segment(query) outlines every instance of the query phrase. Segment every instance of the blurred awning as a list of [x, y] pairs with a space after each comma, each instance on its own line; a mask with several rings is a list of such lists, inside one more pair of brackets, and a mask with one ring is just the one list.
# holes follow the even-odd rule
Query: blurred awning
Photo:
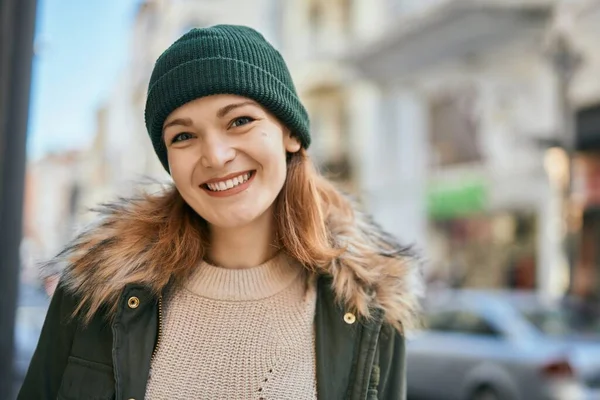
[[452, 181], [431, 179], [429, 182], [426, 197], [428, 216], [435, 220], [440, 220], [458, 218], [476, 214], [486, 210], [488, 205], [489, 189], [487, 180], [484, 177], [472, 178]]
[[368, 77], [379, 80], [386, 80], [401, 77], [446, 62], [490, 51], [513, 42], [532, 40], [537, 41], [541, 40], [550, 18], [554, 1], [550, 0], [533, 1], [529, 0], [512, 1], [508, 0], [450, 0], [436, 6], [417, 16], [400, 18], [380, 39], [354, 50], [344, 58]]

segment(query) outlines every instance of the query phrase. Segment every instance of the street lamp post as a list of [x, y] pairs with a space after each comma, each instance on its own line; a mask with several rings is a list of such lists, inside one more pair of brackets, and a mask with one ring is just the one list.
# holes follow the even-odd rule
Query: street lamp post
[[[578, 254], [579, 233], [581, 228], [581, 213], [573, 197], [574, 163], [577, 147], [577, 139], [575, 111], [570, 98], [570, 89], [573, 78], [582, 61], [582, 57], [573, 46], [565, 29], [552, 29], [547, 55], [552, 65], [555, 74], [557, 86], [559, 121], [559, 131], [558, 144], [564, 155], [564, 177], [557, 182], [560, 186], [562, 231], [561, 252], [568, 265], [569, 276], [572, 277]], [[569, 280], [571, 286], [572, 279]]]
[[34, 32], [37, 0], [0, 0], [0, 183], [0, 374], [0, 399], [12, 398], [13, 384], [13, 352], [15, 310], [17, 301], [18, 276], [20, 267], [19, 248], [21, 242], [23, 199], [26, 151], [26, 137], [32, 64]]

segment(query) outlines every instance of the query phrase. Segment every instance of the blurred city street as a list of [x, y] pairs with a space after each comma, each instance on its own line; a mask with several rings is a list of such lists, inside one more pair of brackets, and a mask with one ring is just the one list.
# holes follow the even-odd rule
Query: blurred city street
[[[39, 268], [96, 216], [89, 210], [103, 201], [132, 194], [137, 187], [170, 180], [155, 155], [144, 124], [144, 105], [153, 62], [173, 40], [192, 28], [224, 23], [249, 25], [260, 31], [282, 53], [292, 72], [299, 93], [310, 114], [313, 143], [308, 153], [322, 172], [358, 198], [381, 226], [403, 242], [412, 243], [424, 259], [423, 275], [427, 282], [422, 329], [407, 333], [408, 397], [412, 400], [600, 400], [600, 0], [135, 0], [87, 1], [39, 0], [35, 31], [31, 98], [27, 132], [27, 154], [19, 238], [19, 285], [14, 332], [14, 388], [18, 388], [32, 358], [58, 271]], [[9, 160], [2, 146], [13, 133], [3, 126], [0, 159]], [[2, 200], [12, 188], [3, 186]], [[12, 398], [0, 392], [0, 400]], [[2, 269], [14, 268], [4, 261]]]

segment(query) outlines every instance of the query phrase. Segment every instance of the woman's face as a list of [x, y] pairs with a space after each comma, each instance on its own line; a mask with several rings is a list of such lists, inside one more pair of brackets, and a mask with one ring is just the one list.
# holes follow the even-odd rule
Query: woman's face
[[283, 187], [287, 173], [286, 152], [298, 152], [301, 145], [278, 120], [257, 103], [247, 98], [233, 95], [214, 95], [194, 100], [178, 108], [169, 115], [163, 126], [163, 136], [167, 149], [170, 172], [177, 188], [186, 202], [213, 227], [232, 228], [247, 225], [269, 210]]

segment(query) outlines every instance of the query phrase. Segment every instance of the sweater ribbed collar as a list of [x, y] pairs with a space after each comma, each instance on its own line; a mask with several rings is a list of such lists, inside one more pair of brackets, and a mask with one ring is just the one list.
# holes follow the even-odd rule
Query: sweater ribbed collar
[[274, 257], [262, 264], [252, 268], [234, 269], [215, 266], [203, 261], [196, 272], [186, 284], [186, 289], [196, 295], [214, 300], [229, 301], [249, 301], [258, 300], [270, 297], [280, 292], [291, 284], [299, 275], [302, 271], [302, 266], [283, 251], [279, 251]]

